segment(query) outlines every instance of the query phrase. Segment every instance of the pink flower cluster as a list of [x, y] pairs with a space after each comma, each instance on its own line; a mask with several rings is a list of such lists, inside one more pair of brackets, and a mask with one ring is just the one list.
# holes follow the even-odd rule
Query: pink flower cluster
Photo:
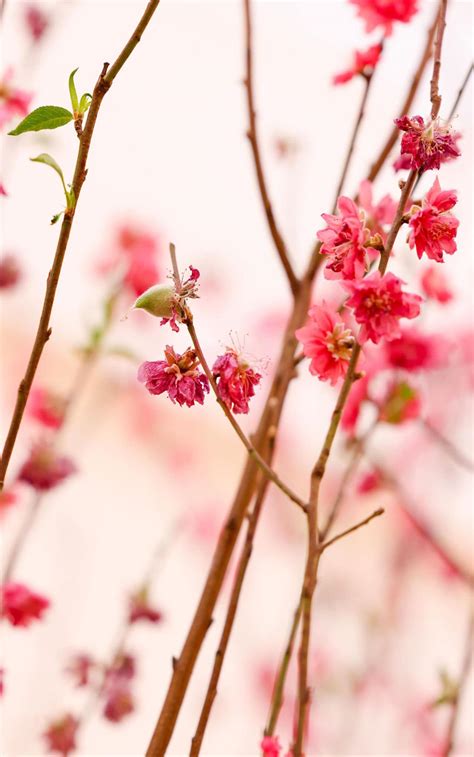
[[365, 23], [367, 32], [371, 32], [378, 27], [381, 27], [386, 35], [391, 35], [394, 22], [408, 23], [418, 10], [418, 0], [348, 0], [358, 8], [358, 15], [362, 18]]

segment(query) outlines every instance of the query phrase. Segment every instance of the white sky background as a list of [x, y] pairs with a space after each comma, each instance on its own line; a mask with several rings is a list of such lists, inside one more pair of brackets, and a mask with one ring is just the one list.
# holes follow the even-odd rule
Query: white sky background
[[[222, 287], [195, 307], [206, 349], [227, 342], [230, 329], [247, 336], [249, 352], [273, 359], [278, 342], [263, 335], [258, 324], [266, 313], [286, 314], [290, 300], [264, 221], [245, 132], [247, 126], [243, 86], [243, 35], [240, 3], [163, 0], [153, 22], [104, 101], [93, 140], [89, 172], [80, 201], [53, 315], [53, 337], [40, 368], [43, 379], [65, 386], [72, 367], [60, 354], [81, 339], [102, 291], [90, 271], [118, 219], [139, 218], [176, 243], [182, 266], [190, 262], [201, 270], [204, 294], [208, 276]], [[187, 415], [157, 399], [156, 447], [142, 445], [131, 433], [130, 408], [119, 392], [133, 377], [133, 369], [110, 362], [102, 366], [96, 388], [84, 402], [84, 415], [67, 435], [68, 449], [77, 455], [84, 473], [50, 498], [35, 539], [21, 564], [20, 577], [56, 600], [46, 623], [6, 635], [5, 644], [12, 672], [7, 684], [5, 754], [41, 754], [40, 732], [46, 719], [80, 702], [61, 672], [68, 653], [78, 648], [105, 654], [113, 642], [125, 591], [137, 581], [158, 538], [179, 510], [216, 505], [226, 512], [242, 460], [238, 445], [213, 407]], [[255, 2], [255, 72], [258, 121], [271, 194], [298, 270], [302, 271], [324, 211], [329, 211], [362, 87], [359, 80], [335, 89], [330, 83], [331, 75], [349, 66], [352, 48], [369, 46], [361, 23], [347, 2], [288, 2]], [[276, 659], [284, 642], [301, 572], [304, 530], [276, 495], [279, 523], [264, 519], [234, 635], [206, 745], [206, 755], [255, 755], [266, 711], [252, 695], [251, 675], [255, 661]], [[24, 362], [58, 231], [48, 221], [62, 206], [61, 189], [52, 172], [27, 158], [49, 150], [71, 176], [77, 142], [72, 127], [50, 133], [3, 139], [2, 177], [11, 195], [2, 207], [2, 249], [17, 251], [27, 271], [27, 281], [2, 310], [2, 335], [7, 361], [4, 379], [6, 409]], [[78, 65], [77, 87], [90, 92], [105, 60], [112, 61], [135, 25], [144, 3], [64, 2], [58, 22], [34, 59], [24, 60], [25, 41], [15, 0], [8, 0], [1, 66], [14, 65], [20, 85], [35, 92], [34, 104], [68, 105], [67, 76]], [[208, 567], [211, 545], [197, 549], [183, 538], [166, 561], [156, 595], [170, 621], [160, 629], [139, 628], [131, 641], [141, 660], [137, 713], [118, 727], [94, 718], [81, 736], [81, 755], [136, 755], [144, 751], [169, 678], [171, 655], [178, 653]], [[400, 684], [427, 696], [436, 691], [438, 667], [458, 664], [466, 601], [464, 594], [417, 571], [405, 609], [407, 623], [397, 639], [394, 661]], [[327, 561], [327, 607], [316, 633], [332, 650], [338, 664], [357, 665], [363, 652], [364, 638], [337, 592], [351, 564], [352, 581], [342, 599], [370, 608], [385, 589], [379, 571], [390, 535], [390, 521], [364, 533]], [[421, 1], [422, 11], [410, 25], [395, 29], [372, 87], [366, 120], [346, 188], [352, 193], [387, 135], [419, 56], [434, 4]], [[463, 158], [442, 168], [441, 186], [459, 189], [459, 250], [445, 265], [460, 299], [449, 311], [448, 330], [472, 322], [472, 81], [459, 109], [456, 125], [464, 133]], [[279, 465], [286, 477], [302, 492], [329, 415], [333, 393], [305, 375], [287, 403]], [[466, 558], [469, 554], [471, 483], [438, 456], [436, 486], [431, 492], [421, 472], [412, 475], [413, 490], [427, 492], [439, 526]], [[472, 56], [472, 2], [450, 2], [441, 78], [442, 114], [447, 114]], [[362, 715], [352, 742], [355, 754], [409, 754], [410, 747], [390, 709]], [[170, 755], [185, 755], [222, 617], [221, 607], [191, 685]], [[133, 347], [142, 358], [157, 359], [170, 334], [132, 317], [117, 326], [115, 340]], [[166, 444], [196, 448], [198, 464], [178, 479], [168, 464]], [[296, 139], [303, 149], [291, 165], [276, 161], [271, 141], [281, 135]], [[397, 265], [414, 289], [415, 259], [402, 246]], [[377, 183], [376, 196], [397, 191], [394, 173], [388, 168]], [[426, 77], [412, 113], [428, 114], [428, 84]], [[469, 744], [469, 709], [468, 698], [461, 727], [462, 742]], [[467, 420], [458, 430], [460, 443], [470, 443], [472, 428]], [[337, 704], [328, 704], [329, 731], [338, 724]], [[29, 436], [23, 433], [14, 463], [20, 460]], [[263, 391], [245, 427], [254, 426]], [[435, 325], [445, 317], [444, 311], [428, 315]], [[100, 411], [103, 425], [96, 429], [94, 419]], [[183, 333], [173, 343], [186, 347]], [[9, 529], [20, 522], [14, 513]], [[280, 536], [288, 528], [289, 544]]]

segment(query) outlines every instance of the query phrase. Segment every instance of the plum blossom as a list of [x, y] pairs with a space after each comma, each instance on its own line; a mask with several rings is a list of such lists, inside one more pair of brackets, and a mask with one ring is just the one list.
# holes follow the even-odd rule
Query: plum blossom
[[5, 254], [0, 260], [0, 290], [9, 289], [15, 286], [20, 280], [22, 276], [21, 269], [16, 258], [11, 254]]
[[113, 722], [119, 722], [127, 715], [134, 711], [135, 707], [130, 687], [130, 683], [134, 676], [136, 671], [135, 660], [130, 654], [122, 653], [115, 660], [112, 666], [107, 671], [104, 686], [104, 697], [105, 701], [103, 710], [103, 714], [105, 718]]
[[0, 128], [3, 128], [14, 116], [27, 116], [33, 95], [14, 87], [11, 83], [13, 76], [13, 71], [10, 67], [5, 73], [0, 81]]
[[443, 253], [452, 254], [456, 251], [457, 247], [455, 239], [459, 225], [459, 221], [450, 211], [457, 202], [457, 194], [455, 190], [442, 190], [437, 177], [431, 188], [422, 202], [422, 206], [412, 205], [409, 222], [410, 230], [408, 241], [411, 249], [415, 248], [419, 259], [425, 252], [429, 258], [438, 262], [443, 262]]
[[367, 77], [371, 75], [379, 61], [382, 51], [382, 44], [376, 44], [364, 51], [354, 51], [352, 67], [334, 76], [332, 82], [336, 85], [345, 83], [351, 80], [358, 75]]
[[386, 237], [385, 226], [390, 226], [394, 219], [397, 207], [396, 201], [387, 194], [382, 197], [377, 204], [373, 202], [373, 184], [368, 180], [364, 180], [359, 184], [358, 205], [366, 212], [365, 224], [370, 230], [372, 234], [380, 234], [383, 240]]
[[27, 409], [28, 415], [44, 426], [51, 429], [57, 430], [62, 426], [66, 407], [66, 401], [61, 395], [41, 387], [34, 387], [30, 393]]
[[35, 620], [41, 620], [44, 613], [50, 605], [50, 601], [45, 597], [32, 591], [23, 584], [14, 582], [10, 582], [3, 585], [0, 590], [1, 602], [1, 615], [7, 619], [14, 626], [27, 627]]
[[133, 623], [142, 620], [146, 620], [152, 623], [157, 623], [161, 621], [163, 617], [162, 613], [150, 605], [148, 599], [148, 590], [146, 586], [131, 595], [129, 603], [129, 623]]
[[317, 235], [322, 244], [320, 253], [331, 257], [325, 269], [325, 277], [329, 279], [341, 278], [346, 279], [361, 278], [368, 269], [369, 262], [366, 246], [369, 242], [370, 232], [365, 223], [365, 217], [359, 210], [353, 200], [347, 197], [340, 196], [337, 205], [339, 213], [335, 215], [327, 214], [321, 214], [327, 224], [326, 228], [319, 231]]
[[261, 380], [261, 374], [257, 373], [242, 356], [233, 348], [229, 347], [223, 355], [217, 357], [212, 368], [213, 375], [216, 382], [219, 395], [226, 406], [236, 414], [245, 414], [249, 412], [249, 400], [255, 395], [255, 388]]
[[34, 42], [40, 41], [49, 26], [49, 19], [45, 12], [39, 8], [36, 4], [28, 4], [24, 10], [24, 18], [26, 27]]
[[90, 676], [92, 671], [96, 666], [96, 664], [92, 657], [86, 653], [79, 653], [73, 656], [65, 670], [67, 673], [71, 675], [75, 682], [76, 687], [81, 688], [87, 686], [90, 681]]
[[400, 130], [404, 132], [401, 142], [401, 154], [411, 156], [411, 162], [410, 167], [422, 171], [440, 168], [440, 164], [459, 156], [460, 151], [456, 143], [461, 134], [452, 131], [450, 125], [442, 125], [439, 119], [426, 124], [421, 116], [415, 116], [411, 118], [406, 115], [400, 118], [395, 119], [395, 123]]
[[260, 743], [261, 751], [262, 749], [262, 757], [279, 757], [280, 753], [281, 747], [278, 737], [274, 736], [264, 736]]
[[152, 362], [144, 362], [138, 369], [138, 380], [143, 383], [151, 394], [158, 395], [166, 392], [173, 403], [177, 403], [181, 406], [185, 405], [190, 407], [197, 403], [204, 404], [204, 395], [209, 392], [209, 383], [207, 377], [199, 370], [199, 361], [194, 350], [189, 348], [181, 355], [176, 353], [173, 347], [167, 346], [164, 352], [166, 359]]
[[445, 274], [438, 266], [431, 265], [422, 272], [420, 280], [421, 287], [424, 295], [429, 299], [435, 300], [441, 304], [446, 304], [453, 299], [453, 293], [448, 284]]
[[415, 328], [401, 328], [399, 337], [386, 342], [384, 348], [386, 359], [389, 367], [400, 369], [411, 372], [434, 369], [440, 367], [447, 361], [450, 349], [449, 342], [441, 335], [428, 335]]
[[393, 24], [396, 22], [408, 23], [418, 10], [418, 0], [349, 0], [351, 4], [355, 5], [358, 10], [358, 15], [365, 23], [367, 32], [371, 32], [378, 27], [382, 27], [383, 31], [388, 37], [392, 32]]
[[108, 255], [98, 266], [99, 273], [106, 274], [117, 271], [120, 275], [120, 280], [125, 291], [136, 298], [159, 280], [161, 272], [158, 264], [160, 253], [160, 241], [157, 236], [136, 225], [127, 224], [120, 227], [117, 231], [114, 243], [111, 251]]
[[309, 311], [309, 320], [306, 325], [296, 331], [296, 337], [302, 343], [305, 356], [311, 359], [309, 370], [311, 374], [317, 376], [324, 381], [328, 381], [333, 385], [346, 374], [355, 340], [352, 332], [347, 323], [347, 318], [328, 306], [323, 302], [322, 306], [313, 306]]
[[79, 721], [68, 712], [67, 714], [50, 724], [46, 731], [42, 734], [46, 742], [48, 751], [59, 754], [65, 757], [75, 750], [76, 746], [76, 736], [79, 725]]
[[419, 315], [422, 299], [419, 295], [402, 292], [403, 281], [390, 272], [382, 275], [377, 271], [359, 281], [344, 282], [345, 288], [350, 292], [350, 296], [346, 303], [347, 307], [353, 308], [355, 319], [361, 326], [358, 339], [362, 342], [371, 341], [377, 344], [382, 338], [394, 339], [400, 336], [400, 318], [412, 319]]
[[39, 440], [32, 447], [29, 456], [21, 468], [18, 475], [18, 480], [28, 484], [38, 491], [47, 491], [54, 488], [65, 480], [77, 470], [75, 463], [68, 457], [57, 453], [52, 443], [46, 440]]

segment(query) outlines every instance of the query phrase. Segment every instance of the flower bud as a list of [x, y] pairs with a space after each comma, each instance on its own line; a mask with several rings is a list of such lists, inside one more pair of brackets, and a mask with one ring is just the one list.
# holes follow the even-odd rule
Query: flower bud
[[149, 288], [138, 297], [133, 306], [136, 309], [143, 309], [155, 317], [167, 318], [171, 318], [173, 313], [174, 287], [169, 284], [158, 284]]

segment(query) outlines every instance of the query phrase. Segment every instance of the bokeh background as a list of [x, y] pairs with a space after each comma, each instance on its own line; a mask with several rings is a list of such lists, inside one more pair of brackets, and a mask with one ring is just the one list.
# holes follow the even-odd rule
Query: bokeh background
[[[125, 613], [127, 593], [139, 583], [156, 550], [163, 548], [155, 563], [152, 598], [165, 615], [162, 624], [134, 627], [128, 646], [137, 656], [136, 711], [117, 725], [103, 720], [98, 707], [80, 731], [79, 755], [139, 755], [145, 750], [169, 680], [172, 656], [178, 654], [205, 579], [214, 544], [244, 464], [244, 452], [214, 402], [189, 410], [148, 394], [136, 381], [136, 367], [143, 359], [158, 360], [166, 343], [188, 347], [186, 334], [173, 335], [143, 313], [129, 312], [131, 301], [122, 298], [107, 344], [130, 355], [102, 355], [81, 391], [61, 443], [77, 464], [80, 472], [47, 497], [17, 567], [16, 577], [51, 597], [52, 605], [44, 621], [28, 629], [1, 628], [7, 690], [2, 705], [2, 752], [11, 756], [43, 753], [42, 731], [53, 717], [83, 707], [84, 692], [74, 689], [63, 670], [71, 654], [81, 649], [103, 658], [111, 653]], [[270, 381], [291, 300], [265, 224], [246, 135], [242, 11], [239, 1], [163, 1], [155, 18], [105, 100], [94, 136], [87, 176], [53, 312], [53, 334], [40, 366], [38, 383], [67, 392], [77, 368], [78, 349], [97, 320], [111, 281], [97, 270], [101, 261], [114, 253], [120, 227], [138, 228], [156, 236], [160, 271], [167, 276], [167, 243], [174, 240], [182, 267], [190, 263], [201, 270], [201, 297], [193, 308], [202, 342], [211, 359], [232, 339], [242, 342], [266, 375], [243, 425], [249, 433], [255, 425]], [[417, 423], [377, 430], [370, 452], [402, 482], [398, 494], [351, 495], [345, 504], [340, 526], [354, 522], [379, 505], [387, 506], [385, 516], [333, 549], [323, 561], [315, 606], [315, 629], [311, 673], [316, 685], [311, 743], [318, 754], [431, 755], [447, 720], [447, 709], [426, 709], [440, 694], [440, 669], [456, 675], [461, 662], [470, 602], [469, 592], [401, 517], [396, 497], [403, 497], [465, 568], [473, 572], [472, 478]], [[254, 13], [256, 94], [263, 155], [275, 208], [300, 272], [322, 223], [319, 214], [329, 211], [362, 89], [360, 80], [335, 89], [330, 77], [348, 65], [352, 49], [368, 44], [361, 23], [347, 2], [258, 1]], [[297, 597], [305, 558], [305, 523], [274, 488], [270, 489], [203, 753], [211, 755], [256, 755], [266, 715], [272, 672], [283, 650]], [[18, 256], [24, 278], [1, 299], [2, 409], [4, 429], [30, 348], [58, 232], [48, 219], [62, 207], [61, 189], [53, 173], [27, 158], [50, 151], [70, 178], [77, 144], [72, 127], [13, 139], [2, 134], [1, 178], [10, 196], [1, 199], [1, 248]], [[1, 67], [13, 67], [18, 85], [34, 94], [33, 104], [68, 104], [67, 77], [76, 66], [78, 88], [90, 92], [104, 61], [113, 59], [135, 24], [144, 3], [79, 0], [41, 5], [51, 14], [51, 27], [34, 47], [24, 29], [24, 3], [8, 0], [4, 16]], [[458, 107], [455, 124], [462, 133], [462, 159], [442, 167], [441, 186], [459, 189], [458, 251], [443, 267], [455, 295], [449, 306], [426, 305], [422, 327], [451, 339], [453, 361], [421, 380], [426, 413], [467, 456], [473, 457], [472, 363], [456, 358], [456, 346], [468, 343], [472, 324], [472, 82]], [[418, 16], [388, 39], [346, 189], [354, 193], [396, 117], [433, 13], [433, 3], [423, 0]], [[335, 391], [310, 376], [304, 363], [289, 392], [274, 465], [284, 479], [303, 495], [329, 419]], [[472, 2], [450, 2], [441, 81], [444, 112], [449, 110], [472, 56]], [[173, 737], [170, 755], [187, 754], [222, 623], [233, 570], [232, 566]], [[472, 678], [462, 699], [456, 755], [474, 753]], [[2, 552], [6, 554], [26, 514], [31, 493], [25, 487], [2, 520]], [[396, 269], [417, 292], [422, 265], [402, 241], [397, 247]], [[349, 454], [341, 438], [323, 489], [325, 507], [332, 501]], [[28, 420], [23, 426], [11, 468], [13, 476], [39, 430]], [[296, 677], [292, 668], [280, 732], [283, 743], [289, 743]], [[389, 162], [376, 183], [375, 195], [397, 194], [397, 179]], [[413, 113], [428, 112], [428, 75], [424, 78]], [[321, 279], [314, 297], [326, 291]], [[281, 156], [282, 139], [291, 149]]]

